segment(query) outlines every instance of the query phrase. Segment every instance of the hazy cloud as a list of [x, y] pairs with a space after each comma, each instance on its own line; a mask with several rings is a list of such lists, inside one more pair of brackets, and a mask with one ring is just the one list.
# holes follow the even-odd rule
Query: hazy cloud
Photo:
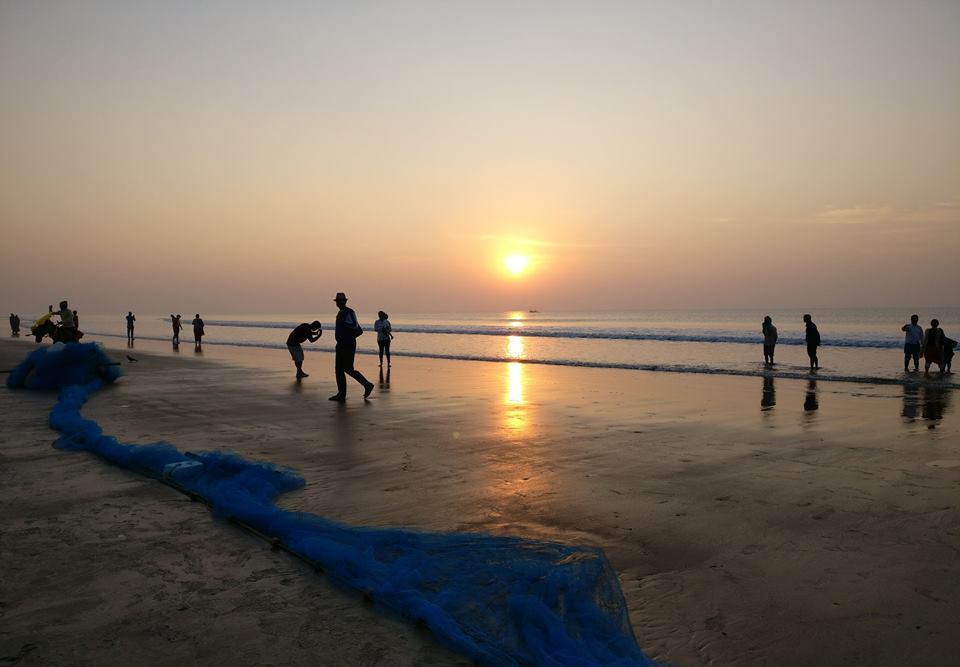
[[910, 224], [927, 224], [934, 223], [945, 224], [960, 223], [960, 199], [935, 203], [910, 209], [893, 207], [888, 205], [860, 205], [845, 207], [829, 207], [817, 214], [806, 222], [813, 224], [834, 225]]

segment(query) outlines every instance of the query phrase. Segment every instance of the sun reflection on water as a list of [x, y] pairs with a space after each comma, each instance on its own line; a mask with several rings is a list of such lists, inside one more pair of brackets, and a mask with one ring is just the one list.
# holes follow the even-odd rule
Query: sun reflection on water
[[506, 356], [510, 359], [520, 359], [524, 358], [525, 354], [523, 338], [519, 336], [507, 336], [507, 345]]

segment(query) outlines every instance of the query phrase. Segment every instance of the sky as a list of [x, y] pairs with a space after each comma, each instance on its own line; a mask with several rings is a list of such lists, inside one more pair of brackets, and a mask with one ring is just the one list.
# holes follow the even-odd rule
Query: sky
[[[0, 18], [0, 309], [32, 315], [64, 297], [84, 312], [308, 313], [329, 310], [334, 292], [345, 291], [353, 303], [400, 312], [452, 312], [520, 309], [565, 310], [672, 308], [958, 306], [960, 295], [960, 2], [929, 0], [592, 2], [185, 2], [43, 2], [2, 0]], [[506, 256], [526, 257], [526, 268], [514, 275], [504, 265]]]

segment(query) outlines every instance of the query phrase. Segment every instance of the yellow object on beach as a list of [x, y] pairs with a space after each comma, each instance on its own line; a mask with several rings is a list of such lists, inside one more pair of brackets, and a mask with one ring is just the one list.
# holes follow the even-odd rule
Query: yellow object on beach
[[38, 328], [44, 325], [55, 313], [49, 312], [34, 320], [35, 321], [31, 327], [31, 330], [34, 331]]

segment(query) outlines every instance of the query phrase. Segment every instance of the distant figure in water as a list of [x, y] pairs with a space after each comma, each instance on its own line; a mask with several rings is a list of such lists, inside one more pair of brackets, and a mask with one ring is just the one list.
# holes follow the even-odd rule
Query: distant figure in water
[[11, 330], [11, 336], [19, 336], [20, 328], [20, 319], [18, 315], [11, 313], [9, 319]]
[[354, 311], [346, 306], [347, 298], [343, 292], [338, 292], [334, 300], [339, 310], [336, 317], [335, 336], [336, 341], [335, 356], [335, 373], [338, 392], [328, 400], [342, 402], [346, 400], [346, 375], [349, 375], [364, 386], [364, 398], [368, 398], [374, 387], [374, 383], [370, 382], [358, 371], [354, 370], [354, 361], [356, 350], [356, 338], [362, 334], [362, 329], [359, 325], [357, 317]]
[[378, 312], [378, 319], [374, 324], [374, 328], [377, 333], [377, 341], [379, 349], [379, 360], [381, 368], [383, 364], [384, 354], [386, 354], [388, 368], [391, 364], [390, 351], [390, 345], [393, 338], [392, 329], [387, 313], [382, 310]]
[[181, 315], [179, 314], [176, 315], [170, 314], [173, 333], [172, 343], [178, 346], [180, 341], [179, 338], [180, 332], [183, 327], [181, 321]]
[[777, 328], [773, 325], [771, 316], [765, 316], [762, 325], [762, 332], [764, 337], [763, 346], [763, 351], [765, 364], [769, 366], [774, 365], [774, 354], [775, 348], [778, 338]]
[[811, 372], [819, 368], [819, 363], [817, 353], [817, 349], [821, 343], [821, 338], [817, 327], [810, 314], [803, 314], [803, 320], [805, 323], [805, 339], [808, 355], [810, 362], [810, 368]]
[[132, 312], [133, 311], [129, 311], [127, 316], [125, 317], [126, 321], [127, 338], [128, 342], [132, 342], [135, 339], [134, 334], [135, 324], [136, 318]]
[[918, 325], [919, 315], [915, 314], [910, 317], [910, 323], [903, 326], [901, 330], [905, 333], [904, 350], [904, 372], [908, 372], [910, 359], [913, 359], [915, 372], [919, 370], [919, 360], [921, 351], [923, 346], [924, 334], [922, 327]]
[[202, 338], [204, 335], [204, 323], [198, 312], [192, 322], [195, 341], [195, 347], [200, 348], [202, 344]]
[[946, 373], [952, 373], [952, 359], [955, 353], [955, 349], [959, 342], [944, 335], [943, 358], [943, 368]]
[[923, 351], [925, 362], [925, 377], [929, 377], [929, 369], [932, 364], [937, 364], [942, 375], [944, 371], [944, 341], [945, 337], [937, 319], [933, 319], [930, 323], [930, 328], [926, 330], [924, 336]]
[[302, 365], [304, 358], [304, 353], [301, 345], [305, 342], [315, 342], [322, 336], [321, 323], [316, 320], [309, 324], [302, 323], [293, 329], [289, 335], [287, 341], [287, 346], [297, 370], [296, 377], [298, 379], [308, 377], [307, 373], [303, 372]]

